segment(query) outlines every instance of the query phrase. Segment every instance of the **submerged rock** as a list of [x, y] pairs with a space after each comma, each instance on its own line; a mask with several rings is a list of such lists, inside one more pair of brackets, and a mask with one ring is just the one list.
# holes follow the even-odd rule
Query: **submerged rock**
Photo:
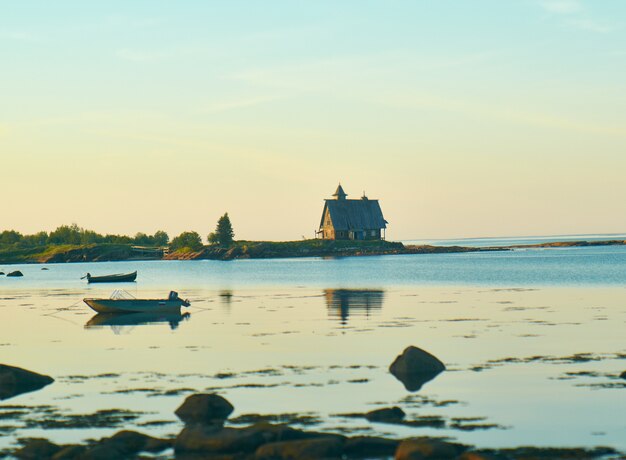
[[23, 393], [39, 390], [50, 383], [54, 382], [54, 378], [16, 367], [0, 364], [0, 400], [7, 399]]
[[18, 270], [10, 272], [5, 276], [10, 277], [20, 277], [24, 276], [22, 272]]
[[186, 424], [198, 423], [213, 424], [222, 424], [234, 410], [234, 407], [224, 398], [216, 394], [213, 393], [209, 394], [195, 394], [187, 397], [184, 402], [174, 413]]
[[419, 348], [412, 346], [408, 346], [394, 361], [390, 366], [389, 370], [396, 378], [402, 382], [408, 391], [417, 391], [421, 388], [423, 384], [433, 379], [440, 373], [445, 370], [445, 366], [439, 359], [427, 352]]
[[406, 414], [401, 408], [396, 406], [389, 408], [384, 408], [371, 411], [363, 415], [368, 421], [375, 422], [386, 422], [388, 423], [399, 422], [403, 420]]
[[397, 448], [395, 455], [395, 460], [413, 460], [436, 459], [451, 459], [459, 457], [468, 447], [460, 444], [443, 441], [438, 439], [424, 438], [414, 438], [402, 441]]

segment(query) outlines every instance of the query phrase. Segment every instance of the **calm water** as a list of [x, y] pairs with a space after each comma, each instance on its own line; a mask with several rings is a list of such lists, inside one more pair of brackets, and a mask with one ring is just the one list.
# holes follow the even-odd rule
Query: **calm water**
[[[172, 413], [188, 393], [199, 391], [219, 391], [235, 405], [234, 417], [244, 414], [308, 414], [315, 422], [314, 429], [395, 436], [442, 435], [480, 446], [547, 445], [609, 445], [626, 450], [626, 387], [616, 376], [626, 369], [626, 247], [527, 250], [492, 253], [317, 259], [59, 264], [0, 267], [23, 270], [24, 279], [0, 278], [0, 363], [16, 365], [53, 376], [57, 381], [44, 389], [0, 402], [0, 449], [21, 437], [42, 435], [62, 443], [109, 435], [121, 427], [43, 429], [27, 419], [2, 419], [3, 406], [26, 406], [34, 418], [49, 406], [67, 416], [114, 408], [131, 411], [135, 418], [120, 425], [155, 435], [173, 435], [182, 428]], [[193, 302], [184, 317], [97, 317], [81, 300], [88, 296], [108, 296], [114, 288], [124, 288], [137, 297], [161, 296], [172, 288]], [[413, 394], [386, 371], [392, 360], [408, 345], [420, 346], [439, 357], [449, 369]], [[430, 415], [444, 420], [444, 428], [414, 428], [373, 423], [337, 415], [399, 404], [411, 419]], [[94, 275], [139, 270], [138, 283], [91, 287], [78, 279], [88, 271]], [[474, 419], [493, 426], [475, 431], [459, 430], [457, 419]]]
[[39, 265], [16, 265], [0, 267], [0, 271], [19, 269], [25, 274], [25, 278], [0, 278], [0, 289], [29, 288], [85, 288], [85, 283], [79, 279], [88, 272], [95, 275], [139, 270], [137, 287], [170, 289], [188, 287], [210, 287], [215, 288], [268, 286], [349, 287], [436, 285], [532, 286], [567, 285], [626, 285], [626, 246], [609, 246], [554, 249], [527, 249], [498, 252], [447, 254], [355, 257], [325, 259], [309, 258], [262, 260], [210, 261], [156, 261], [64, 264], [48, 265], [49, 271], [43, 271]]

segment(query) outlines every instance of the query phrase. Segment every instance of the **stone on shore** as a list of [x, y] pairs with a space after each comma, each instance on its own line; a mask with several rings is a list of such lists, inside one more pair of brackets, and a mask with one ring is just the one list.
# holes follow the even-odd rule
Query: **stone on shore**
[[201, 452], [207, 454], [224, 454], [253, 453], [262, 445], [275, 442], [308, 439], [323, 436], [329, 436], [316, 433], [306, 432], [291, 428], [285, 425], [274, 425], [267, 423], [260, 423], [244, 428], [224, 428], [213, 425], [196, 424], [186, 426], [180, 433], [176, 439], [174, 446], [176, 452]]
[[61, 447], [45, 439], [39, 438], [32, 438], [25, 445], [13, 454], [19, 459], [25, 459], [42, 460], [51, 459], [55, 454], [61, 450]]
[[343, 450], [345, 439], [337, 435], [330, 435], [317, 438], [310, 439], [276, 442], [262, 445], [255, 451], [255, 459], [262, 460], [283, 460], [300, 459], [304, 460], [325, 459], [341, 459], [343, 454]]
[[38, 390], [55, 381], [53, 378], [48, 376], [29, 371], [21, 368], [0, 364], [0, 400], [7, 399], [23, 393]]
[[222, 424], [235, 409], [225, 398], [213, 393], [211, 394], [196, 394], [188, 396], [183, 403], [174, 413], [186, 424], [200, 423], [209, 424]]
[[396, 378], [402, 382], [407, 390], [412, 392], [417, 391], [421, 388], [423, 384], [433, 379], [440, 373], [445, 370], [445, 366], [439, 359], [427, 352], [414, 346], [408, 346], [394, 361], [390, 366], [389, 370]]
[[390, 423], [401, 422], [404, 418], [406, 414], [401, 408], [396, 406], [389, 408], [383, 408], [371, 411], [364, 414], [366, 419], [371, 422], [381, 422]]
[[460, 456], [467, 448], [467, 446], [455, 443], [452, 443], [436, 439], [424, 438], [415, 438], [402, 441], [399, 445], [395, 454], [395, 460], [414, 460], [437, 459], [454, 459]]
[[20, 277], [24, 276], [22, 272], [18, 270], [10, 272], [5, 276], [10, 277]]

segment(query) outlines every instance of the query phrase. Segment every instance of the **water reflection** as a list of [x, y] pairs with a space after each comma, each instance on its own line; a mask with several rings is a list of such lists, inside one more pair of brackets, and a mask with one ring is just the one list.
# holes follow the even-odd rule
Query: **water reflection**
[[190, 313], [149, 313], [141, 312], [139, 313], [99, 313], [95, 315], [85, 324], [85, 328], [97, 328], [109, 326], [117, 333], [121, 332], [122, 328], [126, 326], [134, 326], [151, 324], [168, 323], [172, 330], [177, 329], [181, 321], [186, 320], [191, 317]]
[[233, 300], [233, 294], [232, 290], [221, 290], [219, 294], [221, 304], [225, 313], [230, 314]]
[[362, 289], [326, 289], [324, 293], [328, 310], [330, 316], [340, 318], [342, 324], [347, 324], [350, 314], [369, 317], [371, 313], [382, 309], [384, 298], [384, 290]]

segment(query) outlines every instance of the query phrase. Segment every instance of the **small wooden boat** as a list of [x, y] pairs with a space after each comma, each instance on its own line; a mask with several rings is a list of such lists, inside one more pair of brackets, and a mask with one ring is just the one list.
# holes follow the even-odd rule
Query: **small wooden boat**
[[183, 306], [189, 307], [190, 303], [186, 300], [180, 299], [177, 293], [172, 290], [166, 299], [136, 299], [131, 295], [123, 291], [114, 291], [111, 298], [105, 299], [86, 298], [82, 300], [91, 308], [98, 313], [173, 313], [180, 312], [180, 307]]
[[123, 282], [135, 282], [137, 275], [137, 271], [125, 274], [117, 274], [98, 276], [93, 276], [89, 273], [80, 279], [87, 279], [88, 283], [100, 283]]

